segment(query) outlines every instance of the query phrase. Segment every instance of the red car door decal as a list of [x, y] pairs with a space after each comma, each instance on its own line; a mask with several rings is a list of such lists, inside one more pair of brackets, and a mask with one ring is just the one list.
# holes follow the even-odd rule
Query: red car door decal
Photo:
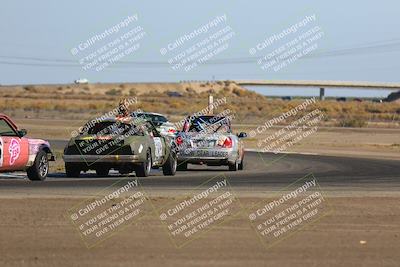
[[28, 142], [25, 138], [11, 137], [2, 137], [2, 170], [16, 170], [25, 168], [28, 161], [29, 146]]
[[20, 156], [21, 150], [21, 148], [19, 140], [12, 138], [9, 145], [9, 152], [10, 156], [9, 161], [10, 166], [14, 165], [14, 164]]

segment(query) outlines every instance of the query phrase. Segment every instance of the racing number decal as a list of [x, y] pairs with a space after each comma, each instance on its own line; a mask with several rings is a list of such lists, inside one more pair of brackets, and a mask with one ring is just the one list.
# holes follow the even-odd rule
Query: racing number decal
[[20, 143], [17, 139], [12, 138], [10, 142], [9, 149], [9, 156], [10, 154], [9, 162], [10, 166], [14, 165], [14, 164], [19, 157], [21, 152], [21, 148]]
[[162, 157], [162, 151], [163, 147], [162, 146], [162, 142], [160, 137], [156, 137], [154, 138], [155, 148], [155, 157], [158, 158]]
[[0, 167], [4, 166], [3, 165], [3, 141], [1, 137], [0, 139]]

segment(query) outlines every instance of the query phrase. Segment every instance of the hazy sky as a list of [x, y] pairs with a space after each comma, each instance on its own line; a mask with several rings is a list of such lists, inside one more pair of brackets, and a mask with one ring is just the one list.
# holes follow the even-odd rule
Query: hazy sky
[[[399, 16], [400, 4], [398, 0], [307, 1], [303, 0], [291, 1], [234, 1], [230, 0], [174, 1], [128, 1], [114, 0], [78, 1], [74, 0], [64, 1], [51, 0], [25, 1], [3, 0], [0, 11], [0, 84], [51, 83], [63, 83], [70, 82], [78, 78], [86, 78], [93, 82], [97, 82], [207, 80], [214, 79], [281, 79], [322, 80], [353, 80], [399, 82], [400, 52], [400, 21]], [[257, 64], [257, 56], [267, 54], [262, 52], [255, 57], [249, 53], [249, 49], [274, 34], [278, 33], [303, 19], [314, 14], [317, 20], [312, 24], [321, 28], [324, 34], [318, 42], [318, 47], [309, 58], [301, 58], [279, 71], [264, 71]], [[215, 55], [210, 62], [187, 71], [181, 69], [175, 70], [167, 63], [169, 57], [161, 54], [159, 50], [186, 33], [190, 33], [217, 17], [226, 15], [224, 26], [229, 26], [234, 33], [226, 50]], [[102, 33], [126, 18], [138, 14], [138, 20], [129, 24], [125, 29], [131, 29], [139, 25], [146, 34], [139, 42], [141, 48], [121, 59], [123, 64], [118, 63], [101, 71], [84, 70], [78, 62], [82, 55], [73, 56], [69, 51], [96, 34]], [[187, 43], [186, 48], [197, 43], [211, 33], [205, 33]], [[122, 31], [103, 40], [105, 44], [122, 35]], [[301, 33], [291, 34], [284, 42], [289, 41]], [[99, 46], [93, 46], [86, 50], [93, 53]], [[183, 47], [173, 52], [184, 51]]]

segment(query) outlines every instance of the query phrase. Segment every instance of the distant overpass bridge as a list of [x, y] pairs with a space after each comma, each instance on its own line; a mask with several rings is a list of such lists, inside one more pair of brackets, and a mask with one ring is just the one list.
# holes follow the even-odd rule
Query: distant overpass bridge
[[323, 100], [325, 96], [325, 88], [344, 88], [363, 89], [386, 90], [391, 90], [395, 91], [400, 90], [400, 83], [369, 82], [349, 81], [306, 81], [284, 80], [238, 80], [234, 81], [239, 85], [244, 86], [270, 86], [293, 87], [315, 87], [320, 88], [320, 99]]

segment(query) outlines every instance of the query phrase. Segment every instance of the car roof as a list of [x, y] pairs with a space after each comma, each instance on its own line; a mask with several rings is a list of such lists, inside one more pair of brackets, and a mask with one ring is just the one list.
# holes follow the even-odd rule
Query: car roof
[[227, 116], [210, 115], [202, 115], [198, 116], [195, 116], [194, 119], [199, 118], [211, 118], [218, 117], [222, 119], [226, 118]]
[[196, 118], [201, 118], [199, 117], [204, 118], [208, 118], [217, 117], [214, 115], [199, 115], [201, 116], [196, 116]]
[[123, 122], [129, 122], [133, 120], [133, 118], [131, 117], [105, 117], [107, 118], [102, 118], [95, 121], [98, 122], [118, 122], [116, 121]]
[[165, 115], [159, 113], [151, 112], [132, 112], [132, 114], [141, 114], [156, 115], [166, 117]]
[[10, 125], [11, 123], [11, 126], [15, 129], [17, 129], [18, 128], [16, 124], [14, 122], [10, 117], [3, 113], [0, 113], [0, 118], [5, 119]]

